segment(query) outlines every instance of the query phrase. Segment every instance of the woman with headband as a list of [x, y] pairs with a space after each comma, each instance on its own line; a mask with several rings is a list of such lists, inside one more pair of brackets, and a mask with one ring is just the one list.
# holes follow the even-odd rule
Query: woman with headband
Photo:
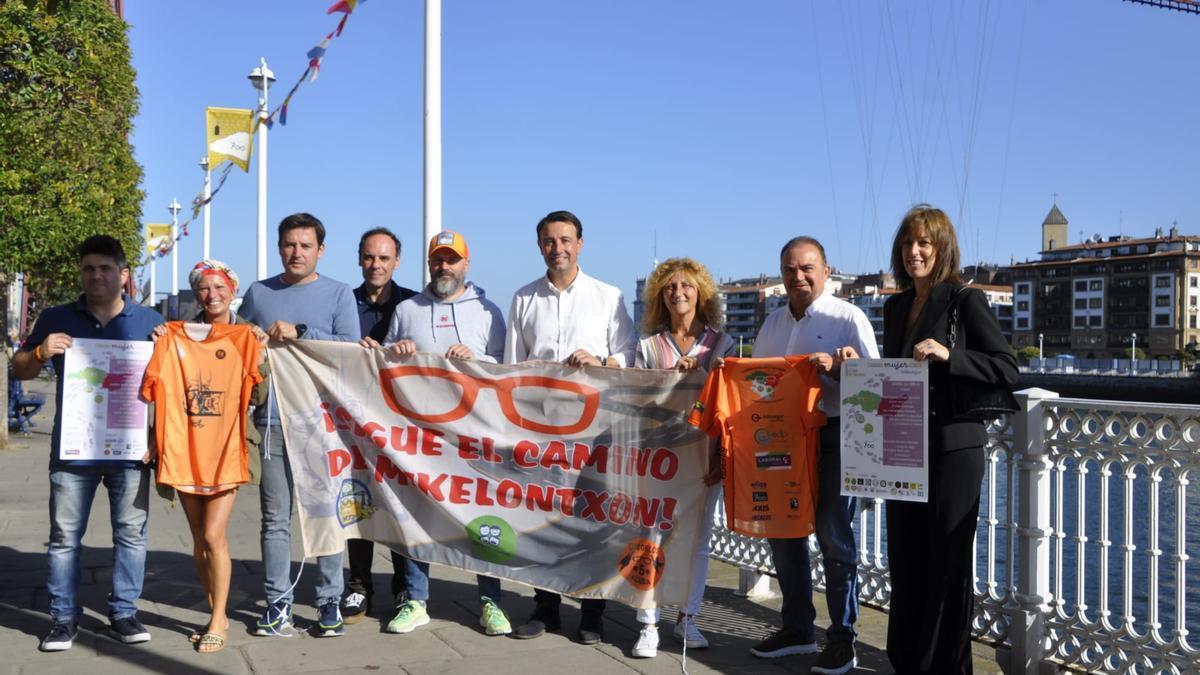
[[200, 654], [223, 650], [229, 625], [226, 610], [231, 573], [227, 528], [238, 487], [256, 478], [262, 463], [256, 450], [260, 439], [254, 425], [247, 420], [247, 406], [263, 404], [266, 396], [265, 332], [237, 316], [229, 307], [238, 290], [238, 277], [229, 267], [214, 259], [198, 262], [188, 277], [201, 310], [191, 323], [173, 322], [157, 327], [152, 336], [157, 344], [143, 383], [143, 397], [156, 402], [154, 439], [157, 447], [159, 485], [172, 487], [178, 492], [193, 537], [195, 566], [212, 611], [209, 623], [190, 637]]

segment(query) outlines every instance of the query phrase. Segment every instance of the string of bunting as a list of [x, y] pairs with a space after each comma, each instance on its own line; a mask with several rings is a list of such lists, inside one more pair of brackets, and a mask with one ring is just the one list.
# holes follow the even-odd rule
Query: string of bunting
[[[335, 29], [328, 34], [307, 52], [308, 62], [300, 77], [288, 92], [281, 103], [265, 117], [256, 117], [251, 132], [252, 137], [260, 124], [266, 124], [268, 129], [272, 129], [277, 117], [281, 126], [286, 126], [289, 104], [302, 84], [316, 80], [330, 42], [341, 35], [349, 17], [359, 5], [363, 4], [368, 0], [339, 0], [327, 9], [327, 14], [342, 13]], [[145, 272], [145, 263], [152, 259], [164, 257], [169, 254], [179, 240], [189, 235], [189, 225], [199, 217], [204, 206], [212, 202], [223, 186], [235, 164], [227, 160], [221, 165], [206, 199], [203, 189], [191, 200], [191, 214], [188, 219], [180, 223], [173, 239], [169, 237], [143, 261], [142, 272]], [[141, 286], [143, 273], [139, 273], [138, 285]]]

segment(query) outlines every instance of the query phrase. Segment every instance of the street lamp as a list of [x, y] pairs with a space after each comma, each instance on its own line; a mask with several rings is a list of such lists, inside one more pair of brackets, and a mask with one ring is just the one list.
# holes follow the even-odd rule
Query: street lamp
[[178, 214], [181, 209], [181, 206], [174, 197], [168, 207], [172, 217], [171, 234], [170, 232], [171, 242], [171, 296], [178, 295], [178, 259], [177, 238]]
[[264, 279], [267, 275], [267, 243], [266, 239], [267, 205], [267, 128], [265, 122], [268, 117], [268, 89], [275, 80], [273, 73], [267, 66], [265, 58], [260, 58], [260, 64], [251, 71], [248, 78], [255, 89], [259, 91], [258, 108], [259, 123], [257, 144], [258, 160], [257, 246], [257, 279]]
[[1043, 345], [1044, 335], [1040, 332], [1038, 335], [1039, 353], [1039, 372], [1044, 372], [1044, 354]]
[[1136, 373], [1137, 360], [1136, 351], [1136, 346], [1137, 334], [1132, 332], [1131, 337], [1131, 372]]
[[211, 196], [211, 174], [207, 154], [199, 161], [199, 166], [205, 173], [203, 196], [204, 201], [203, 212], [203, 259], [206, 260], [210, 258], [210, 228], [211, 222], [210, 205], [209, 200]]

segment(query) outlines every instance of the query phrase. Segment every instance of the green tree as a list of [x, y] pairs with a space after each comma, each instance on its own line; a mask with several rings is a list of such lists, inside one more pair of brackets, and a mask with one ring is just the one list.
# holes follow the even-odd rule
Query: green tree
[[1039, 354], [1039, 348], [1032, 345], [1027, 345], [1017, 350], [1017, 356], [1027, 363], [1032, 359], [1038, 358]]
[[125, 25], [102, 0], [0, 1], [0, 273], [26, 272], [32, 302], [37, 309], [66, 300], [77, 292], [78, 278], [74, 256], [74, 246], [89, 234], [107, 233], [120, 239], [135, 264], [142, 247], [140, 220], [143, 193], [139, 188], [142, 173], [128, 139], [137, 105], [137, 93]]
[[1136, 351], [1131, 348], [1125, 348], [1122, 352], [1123, 359], [1128, 359], [1135, 358], [1140, 361], [1146, 360], [1146, 353], [1144, 349], [1137, 347]]
[[[13, 273], [24, 272], [34, 311], [69, 298], [78, 287], [74, 246], [90, 234], [107, 233], [120, 239], [135, 262], [143, 246], [139, 222], [143, 194], [139, 187], [142, 169], [136, 164], [128, 137], [138, 105], [125, 23], [101, 0], [0, 0], [0, 284], [6, 289]], [[0, 403], [5, 403], [7, 388], [7, 354], [0, 350]], [[0, 304], [0, 330], [8, 327], [7, 302]], [[0, 448], [7, 446], [7, 423], [0, 431]]]

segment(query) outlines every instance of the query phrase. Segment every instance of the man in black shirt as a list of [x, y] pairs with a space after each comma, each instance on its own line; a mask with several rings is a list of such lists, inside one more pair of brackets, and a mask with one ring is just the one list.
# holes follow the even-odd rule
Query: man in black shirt
[[[417, 294], [413, 290], [400, 286], [393, 281], [392, 276], [399, 263], [401, 242], [388, 228], [374, 228], [361, 235], [358, 251], [363, 283], [353, 290], [357, 305], [362, 337], [360, 344], [366, 347], [376, 347], [383, 343], [397, 304]], [[342, 602], [343, 621], [348, 624], [356, 623], [369, 613], [373, 588], [371, 570], [375, 542], [361, 539], [349, 539], [346, 544], [349, 563], [349, 577], [346, 585], [348, 593]], [[403, 593], [403, 557], [392, 551], [391, 556], [394, 570], [392, 585], [393, 596]], [[402, 602], [404, 598], [397, 598], [396, 603]]]

